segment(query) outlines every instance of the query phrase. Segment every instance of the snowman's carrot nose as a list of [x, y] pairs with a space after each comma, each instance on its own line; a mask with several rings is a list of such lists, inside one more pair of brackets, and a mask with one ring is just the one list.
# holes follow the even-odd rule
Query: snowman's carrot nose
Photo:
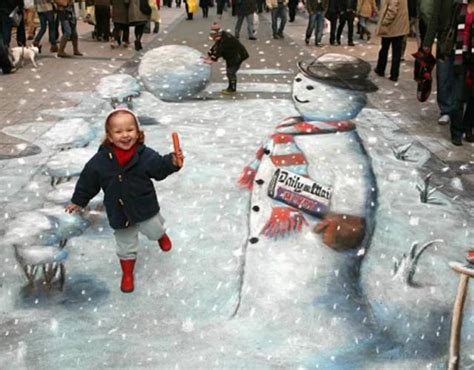
[[175, 151], [177, 164], [180, 168], [182, 166], [182, 162], [180, 154], [181, 154], [181, 150], [179, 138], [178, 134], [175, 132], [173, 132], [172, 135], [173, 144], [174, 148], [174, 153]]

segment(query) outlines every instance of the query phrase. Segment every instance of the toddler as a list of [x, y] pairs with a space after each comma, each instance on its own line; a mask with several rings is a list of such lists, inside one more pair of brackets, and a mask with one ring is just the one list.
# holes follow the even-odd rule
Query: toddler
[[138, 231], [152, 240], [158, 240], [159, 247], [165, 252], [171, 250], [172, 244], [164, 229], [164, 220], [160, 213], [160, 208], [152, 179], [163, 180], [169, 175], [179, 170], [183, 162], [183, 155], [181, 151], [162, 156], [144, 144], [144, 133], [139, 127], [138, 117], [130, 110], [126, 108], [118, 108], [109, 113], [105, 121], [105, 131], [106, 135], [98, 151], [87, 163], [81, 173], [70, 203], [66, 208], [66, 212], [71, 213], [81, 210], [102, 189], [104, 193], [104, 203], [110, 225], [114, 230], [117, 254], [120, 260], [122, 270], [121, 291], [128, 293], [134, 290], [133, 272], [138, 250]]

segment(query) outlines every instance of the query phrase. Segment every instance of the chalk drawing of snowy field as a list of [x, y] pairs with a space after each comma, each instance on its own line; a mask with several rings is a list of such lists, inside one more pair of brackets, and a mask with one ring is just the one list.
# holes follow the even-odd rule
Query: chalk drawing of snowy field
[[[407, 148], [408, 140], [389, 119], [380, 112], [357, 105], [351, 112], [362, 110], [351, 117], [357, 128], [357, 137], [343, 132], [335, 141], [330, 138], [297, 137], [297, 144], [309, 154], [309, 174], [331, 180], [344, 178], [325, 164], [339, 152], [361, 148], [344, 155], [336, 167], [346, 172], [342, 189], [367, 185], [360, 178], [369, 170], [359, 169], [358, 162], [369, 163], [375, 181], [374, 222], [370, 240], [362, 247], [340, 253], [327, 247], [312, 229], [319, 219], [309, 216], [301, 232], [274, 240], [258, 234], [259, 243], [248, 243], [261, 230], [251, 222], [255, 195], [238, 186], [239, 176], [281, 121], [302, 113], [291, 99], [245, 100], [195, 100], [165, 103], [130, 76], [116, 75], [103, 79], [97, 90], [67, 95], [78, 104], [72, 108], [49, 112], [60, 119], [34, 141], [43, 151], [29, 160], [10, 160], [1, 178], [10, 185], [1, 196], [8, 199], [5, 208], [6, 233], [2, 240], [1, 258], [5, 261], [1, 277], [0, 297], [2, 346], [0, 368], [94, 368], [100, 366], [134, 368], [265, 368], [386, 369], [443, 368], [447, 360], [451, 310], [458, 279], [446, 263], [461, 258], [472, 238], [472, 222], [461, 192], [455, 200], [438, 190], [435, 202], [422, 203], [415, 184], [423, 182], [423, 167], [431, 155], [416, 141], [406, 151], [407, 160], [397, 159], [396, 154]], [[93, 201], [83, 218], [71, 219], [57, 211], [67, 203], [78, 173], [102, 140], [104, 118], [110, 109], [110, 98], [133, 95], [133, 108], [143, 120], [147, 145], [163, 154], [172, 150], [171, 131], [179, 132], [185, 156], [184, 170], [155, 185], [174, 250], [164, 255], [154, 243], [143, 238], [137, 264], [135, 293], [126, 295], [119, 291], [120, 273], [113, 237], [98, 199]], [[15, 262], [12, 243], [51, 246], [68, 236], [65, 290], [28, 290], [19, 265]], [[473, 338], [474, 310], [472, 288], [466, 304], [463, 330], [461, 368], [474, 366]], [[413, 278], [408, 284], [404, 271], [392, 272], [395, 258], [400, 261], [415, 241], [421, 245], [436, 240], [419, 259]], [[319, 94], [318, 105], [331, 107], [320, 114], [335, 114], [334, 96]], [[8, 132], [20, 136], [21, 126]], [[69, 123], [75, 130], [62, 130]], [[272, 206], [261, 197], [263, 206]]]

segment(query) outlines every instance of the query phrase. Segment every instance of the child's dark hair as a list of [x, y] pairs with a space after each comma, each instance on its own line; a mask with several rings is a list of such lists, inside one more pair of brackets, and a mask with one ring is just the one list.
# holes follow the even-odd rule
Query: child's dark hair
[[109, 123], [111, 118], [117, 115], [122, 114], [126, 114], [131, 115], [134, 119], [135, 124], [138, 132], [138, 138], [137, 143], [142, 144], [144, 143], [145, 137], [145, 133], [140, 129], [138, 119], [135, 114], [131, 111], [127, 109], [117, 109], [113, 111], [107, 116], [105, 123], [105, 134], [106, 134], [102, 142], [102, 145], [112, 145], [108, 138], [109, 128]]

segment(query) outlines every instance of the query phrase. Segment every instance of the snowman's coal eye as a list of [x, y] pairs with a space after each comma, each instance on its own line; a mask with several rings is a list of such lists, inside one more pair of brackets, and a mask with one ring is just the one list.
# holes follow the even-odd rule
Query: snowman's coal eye
[[303, 80], [300, 78], [296, 78], [295, 80], [296, 82], [300, 82]]
[[315, 88], [311, 85], [309, 85], [305, 87], [307, 88], [305, 89], [309, 90], [313, 90]]

